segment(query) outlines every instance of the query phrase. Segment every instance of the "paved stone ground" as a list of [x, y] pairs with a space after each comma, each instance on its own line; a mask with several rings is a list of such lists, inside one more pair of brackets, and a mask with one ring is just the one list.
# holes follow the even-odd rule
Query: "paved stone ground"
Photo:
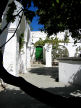
[[[39, 64], [34, 64], [31, 69], [29, 69], [27, 74], [20, 74], [20, 77], [21, 75], [24, 79], [38, 87], [39, 87], [55, 94], [58, 94], [63, 96], [67, 96], [67, 97], [72, 95], [75, 96], [81, 96], [81, 88], [77, 86], [78, 87], [73, 86], [69, 86], [64, 84], [60, 82], [57, 82], [58, 76], [58, 67], [47, 68], [40, 64], [38, 65]], [[0, 108], [17, 108], [15, 107], [24, 108], [52, 108], [40, 102], [26, 94], [17, 87], [11, 86], [12, 85], [7, 85], [6, 90], [2, 90], [4, 89], [0, 87]]]
[[39, 64], [39, 66], [36, 64], [34, 64], [32, 68], [33, 69], [29, 69], [27, 74], [23, 74], [19, 75], [22, 76], [26, 80], [34, 85], [38, 87], [46, 90], [55, 94], [59, 94], [60, 95], [69, 97], [70, 96], [77, 96], [81, 97], [81, 87], [79, 86], [70, 85], [66, 85], [63, 83], [57, 81], [58, 77], [58, 67], [54, 67], [48, 68], [43, 65]]

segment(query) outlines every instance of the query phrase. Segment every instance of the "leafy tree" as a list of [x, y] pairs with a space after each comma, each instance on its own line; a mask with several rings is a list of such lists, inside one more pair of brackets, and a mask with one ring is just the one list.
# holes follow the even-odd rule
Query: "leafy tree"
[[[35, 7], [36, 6], [38, 9], [36, 13], [39, 17], [39, 23], [44, 25], [44, 29], [43, 30], [47, 32], [50, 35], [54, 33], [56, 33], [60, 31], [64, 31], [65, 29], [69, 29], [70, 32], [72, 32], [72, 36], [80, 39], [80, 35], [81, 23], [80, 24], [81, 20], [80, 22], [81, 15], [79, 11], [80, 9], [81, 11], [81, 2], [80, 0], [74, 1], [76, 0], [63, 0], [65, 1], [59, 0], [50, 0], [50, 1], [48, 0], [44, 1], [46, 0], [16, 0], [18, 1], [23, 5], [23, 9], [24, 13], [27, 17], [28, 18], [32, 20], [33, 11], [32, 13], [29, 9], [30, 5], [31, 7], [31, 2], [33, 1]], [[3, 2], [2, 0], [1, 5]], [[0, 11], [2, 12], [1, 9]], [[14, 9], [13, 7], [12, 9]], [[6, 5], [6, 2], [5, 3]]]
[[1, 18], [6, 6], [8, 2], [8, 0], [1, 0], [0, 3], [0, 20], [1, 22]]
[[[81, 0], [63, 0], [65, 1], [59, 0], [49, 0], [43, 1], [45, 0], [40, 0], [34, 4], [37, 5], [38, 8], [37, 13], [39, 17], [40, 17], [39, 22], [40, 23], [44, 25], [44, 31], [45, 31], [50, 35], [54, 33], [56, 33], [60, 31], [64, 31], [65, 29], [69, 29], [70, 32], [72, 32], [72, 36], [80, 39], [80, 31], [79, 31], [81, 28], [81, 13], [78, 11], [81, 10]], [[34, 2], [37, 0], [33, 0]]]
[[[49, 35], [55, 33], [56, 33], [60, 30], [61, 31], [65, 29], [69, 29], [72, 33], [72, 35], [77, 37], [78, 31], [81, 27], [80, 18], [81, 17], [80, 14], [79, 10], [81, 9], [81, 1], [79, 0], [76, 1], [72, 0], [63, 0], [65, 1], [59, 0], [26, 0], [16, 0], [19, 1], [23, 6], [23, 7], [21, 11], [24, 12], [24, 15], [31, 20], [35, 14], [35, 13], [29, 10], [29, 8], [31, 5], [31, 1], [33, 1], [35, 6], [39, 7], [36, 13], [36, 14], [40, 16], [39, 23], [44, 24], [44, 29]], [[0, 76], [5, 82], [19, 87], [28, 94], [33, 97], [39, 100], [40, 101], [45, 103], [51, 106], [58, 107], [60, 106], [65, 107], [66, 104], [69, 108], [72, 105], [79, 107], [80, 101], [81, 100], [80, 98], [76, 98], [72, 97], [66, 98], [58, 95], [52, 94], [33, 85], [28, 82], [26, 82], [23, 78], [19, 77], [16, 77], [8, 73], [4, 68], [2, 63], [3, 59], [1, 52], [0, 53]], [[10, 3], [12, 4], [9, 4], [10, 9], [7, 13], [7, 20], [8, 24], [1, 30], [0, 35], [8, 25], [9, 23], [14, 21], [15, 17], [19, 15], [19, 12], [17, 15], [13, 15], [13, 13], [15, 9], [16, 8], [14, 3]], [[3, 0], [1, 1], [0, 2], [0, 20], [1, 18], [3, 13], [8, 2], [8, 0]], [[20, 23], [22, 21], [20, 20], [18, 25], [18, 27]], [[51, 99], [53, 100], [49, 100], [49, 98]], [[14, 36], [13, 34], [12, 38]], [[14, 33], [15, 34], [16, 30]]]

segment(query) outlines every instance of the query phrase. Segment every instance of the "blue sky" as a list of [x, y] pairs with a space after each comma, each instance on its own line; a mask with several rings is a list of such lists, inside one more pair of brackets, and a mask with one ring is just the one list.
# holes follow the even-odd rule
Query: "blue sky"
[[40, 24], [38, 24], [38, 21], [39, 17], [37, 16], [35, 17], [34, 17], [31, 24], [30, 25], [32, 26], [33, 30], [31, 31], [40, 31], [40, 29], [44, 26]]
[[[39, 17], [37, 16], [35, 16], [32, 21], [30, 25], [31, 27], [32, 25], [33, 30], [31, 31], [40, 31], [40, 29], [44, 26], [40, 24], [38, 24]], [[37, 7], [34, 7], [32, 2], [32, 7], [31, 5], [30, 10], [35, 11], [37, 10]]]

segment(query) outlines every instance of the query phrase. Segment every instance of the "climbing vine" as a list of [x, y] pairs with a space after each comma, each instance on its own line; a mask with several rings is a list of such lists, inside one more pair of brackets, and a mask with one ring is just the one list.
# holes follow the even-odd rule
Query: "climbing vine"
[[43, 41], [40, 37], [39, 41], [38, 41], [34, 44], [35, 48], [37, 46], [43, 46], [47, 43], [52, 44], [52, 58], [53, 60], [60, 57], [68, 57], [69, 56], [69, 52], [68, 52], [67, 48], [61, 45], [58, 44], [61, 43], [69, 43], [69, 38], [67, 37], [68, 38], [64, 38], [64, 40], [59, 40], [56, 36], [55, 38], [51, 37], [51, 38], [48, 37], [44, 40]]
[[41, 39], [41, 38], [34, 44], [35, 48], [37, 46], [44, 46], [45, 44], [44, 40]]
[[59, 43], [68, 43], [69, 42], [69, 38], [67, 36], [67, 38], [63, 40], [59, 40], [56, 36], [56, 38], [50, 37], [52, 38], [46, 37], [45, 41], [44, 39], [43, 41], [41, 38], [34, 44], [35, 48], [37, 46], [43, 46], [47, 43], [48, 43], [52, 44], [54, 48], [58, 47], [59, 45]]
[[23, 47], [24, 43], [24, 33], [22, 33], [19, 37], [19, 50], [20, 52]]

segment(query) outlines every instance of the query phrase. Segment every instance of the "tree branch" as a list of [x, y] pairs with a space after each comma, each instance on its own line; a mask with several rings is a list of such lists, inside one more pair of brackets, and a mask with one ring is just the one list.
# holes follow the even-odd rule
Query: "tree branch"
[[22, 14], [20, 18], [20, 20], [16, 29], [14, 33], [9, 40], [2, 45], [1, 44], [0, 49], [3, 47], [4, 47], [5, 43], [6, 44], [14, 37], [17, 30], [20, 24], [22, 19], [23, 13]]
[[5, 26], [0, 32], [0, 37], [2, 33], [7, 27], [10, 22], [8, 22]]
[[[12, 21], [8, 22], [5, 26], [0, 32], [0, 37], [1, 35], [7, 27], [8, 25], [8, 24]], [[14, 18], [20, 14], [23, 10], [22, 8], [19, 12], [20, 13], [18, 13], [12, 17], [14, 17]]]

